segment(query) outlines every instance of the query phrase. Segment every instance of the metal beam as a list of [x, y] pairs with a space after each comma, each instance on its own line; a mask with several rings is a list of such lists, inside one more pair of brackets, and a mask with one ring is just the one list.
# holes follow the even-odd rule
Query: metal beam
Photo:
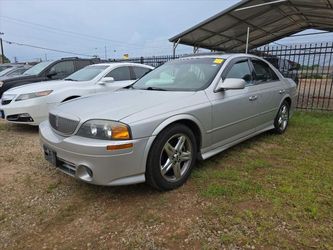
[[[235, 27], [242, 24], [243, 23], [242, 19], [241, 21], [237, 21], [237, 23], [235, 24], [233, 24], [225, 28], [218, 30], [217, 33], [221, 33], [230, 29], [231, 28]], [[208, 36], [196, 41], [196, 43], [199, 43], [212, 37], [216, 35], [210, 35]], [[257, 17], [258, 17], [258, 13], [255, 13], [255, 14], [248, 17], [247, 19], [251, 19]], [[272, 11], [273, 11], [275, 10], [271, 9], [264, 13], [266, 14]]]
[[[299, 32], [303, 30], [300, 29], [298, 30], [294, 30], [290, 32], [286, 33], [283, 34], [283, 37], [291, 35]], [[239, 51], [240, 51], [244, 49], [244, 46], [243, 48], [241, 44], [240, 46], [232, 48], [234, 49], [232, 50]], [[276, 38], [272, 38], [272, 39], [267, 40], [266, 44], [268, 44], [272, 42], [276, 41]], [[260, 46], [256, 46], [258, 47], [262, 46], [261, 44]], [[236, 49], [238, 50], [235, 50]]]
[[[251, 43], [255, 45], [256, 45], [256, 41], [261, 39], [265, 37], [267, 35], [263, 35], [255, 37], [254, 36], [251, 40]], [[282, 26], [277, 29], [274, 30], [273, 33], [278, 32], [282, 32], [280, 31], [286, 29], [284, 28], [292, 27], [292, 25], [291, 27], [289, 23], [288, 25]], [[279, 35], [280, 36], [273, 35], [273, 37], [277, 40], [283, 37], [284, 35], [283, 36]], [[239, 44], [238, 46], [234, 46], [228, 49], [232, 50], [237, 47], [239, 47]], [[301, 30], [304, 30], [304, 28], [301, 28]], [[294, 33], [300, 32], [298, 31]], [[294, 26], [296, 26], [295, 23]]]
[[176, 53], [176, 49], [178, 45], [181, 40], [180, 38], [176, 41], [178, 42], [174, 42], [173, 45], [173, 58], [175, 58]]
[[[222, 34], [211, 31], [204, 28], [200, 28], [200, 29], [206, 31], [204, 32], [208, 32], [214, 34], [214, 36], [218, 36], [229, 39], [230, 40], [226, 41], [222, 42], [222, 43], [231, 41], [232, 40], [236, 40], [240, 42], [245, 43], [246, 41], [232, 37]], [[197, 42], [196, 44], [198, 44]]]

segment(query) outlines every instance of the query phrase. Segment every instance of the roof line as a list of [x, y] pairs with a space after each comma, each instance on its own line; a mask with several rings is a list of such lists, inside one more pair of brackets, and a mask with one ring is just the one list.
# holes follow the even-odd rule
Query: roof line
[[224, 10], [209, 18], [188, 29], [174, 36], [169, 39], [170, 42], [175, 42], [181, 37], [189, 33], [203, 25], [212, 21], [229, 12], [234, 9], [238, 8], [252, 0], [242, 0], [242, 1], [235, 4]]

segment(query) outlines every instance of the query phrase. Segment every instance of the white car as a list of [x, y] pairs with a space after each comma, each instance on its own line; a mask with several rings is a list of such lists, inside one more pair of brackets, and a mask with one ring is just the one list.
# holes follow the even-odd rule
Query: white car
[[0, 118], [6, 119], [8, 122], [24, 124], [37, 125], [48, 118], [48, 111], [52, 108], [63, 102], [76, 98], [101, 92], [110, 91], [114, 91], [125, 87], [131, 85], [134, 81], [153, 69], [153, 67], [147, 65], [132, 63], [104, 63], [102, 64], [96, 64], [88, 66], [74, 73], [63, 80], [49, 81], [30, 84], [10, 89], [4, 93], [1, 100], [0, 113]]

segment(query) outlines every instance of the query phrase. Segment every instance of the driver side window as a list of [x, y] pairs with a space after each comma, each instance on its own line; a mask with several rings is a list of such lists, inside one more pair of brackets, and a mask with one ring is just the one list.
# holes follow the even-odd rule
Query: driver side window
[[75, 71], [74, 66], [74, 65], [73, 61], [65, 61], [57, 63], [53, 66], [52, 66], [49, 72], [49, 73], [53, 72], [57, 73], [51, 78], [56, 79], [62, 79], [73, 73]]
[[242, 61], [236, 62], [230, 69], [226, 76], [226, 78], [236, 78], [245, 80], [247, 86], [248, 85], [252, 84], [252, 74], [249, 65], [248, 60], [244, 60]]

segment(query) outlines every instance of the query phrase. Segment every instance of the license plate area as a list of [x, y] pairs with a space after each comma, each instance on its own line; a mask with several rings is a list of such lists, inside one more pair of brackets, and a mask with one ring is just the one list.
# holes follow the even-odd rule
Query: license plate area
[[57, 167], [57, 156], [56, 152], [52, 150], [46, 146], [45, 145], [43, 146], [44, 152], [44, 156], [46, 160], [56, 167]]

